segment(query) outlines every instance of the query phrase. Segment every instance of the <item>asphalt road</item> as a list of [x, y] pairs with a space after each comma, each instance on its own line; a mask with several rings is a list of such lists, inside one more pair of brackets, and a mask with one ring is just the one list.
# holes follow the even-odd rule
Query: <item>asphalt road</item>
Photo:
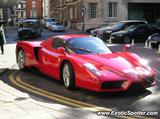
[[[148, 60], [153, 69], [156, 71], [156, 75], [157, 85], [153, 87], [149, 88], [145, 90], [135, 88], [125, 92], [105, 93], [97, 93], [89, 91], [82, 89], [77, 89], [73, 91], [70, 91], [64, 88], [63, 84], [51, 78], [44, 75], [36, 70], [19, 71], [17, 66], [16, 65], [14, 69], [7, 72], [1, 76], [2, 79], [6, 79], [3, 81], [14, 87], [18, 89], [33, 95], [35, 95], [43, 99], [53, 102], [59, 103], [76, 108], [77, 107], [81, 107], [81, 108], [85, 107], [92, 111], [131, 111], [136, 113], [137, 111], [150, 112], [149, 116], [145, 115], [138, 115], [140, 116], [135, 115], [136, 118], [144, 119], [148, 117], [156, 118], [160, 118], [160, 114], [159, 110], [160, 110], [160, 75], [160, 54], [156, 54], [157, 49], [144, 49], [144, 45], [143, 43], [141, 44], [135, 44], [130, 50], [145, 59]], [[41, 38], [36, 39], [36, 40], [43, 39], [47, 39], [48, 37], [56, 35], [62, 33], [56, 32], [57, 33], [48, 32], [47, 30], [43, 30], [43, 33]], [[124, 50], [123, 49], [123, 44], [109, 44], [108, 46], [115, 52]], [[12, 38], [14, 38], [7, 42], [10, 43], [16, 42], [16, 35], [12, 33]], [[131, 118], [134, 116], [121, 116], [123, 117], [117, 116], [110, 116], [116, 118]], [[73, 31], [68, 31], [64, 33], [73, 33]], [[153, 112], [159, 112], [159, 113], [158, 115]], [[95, 108], [93, 107], [98, 107], [97, 106], [101, 108]], [[156, 114], [156, 116], [153, 115]], [[92, 107], [91, 109], [89, 108]]]
[[[25, 40], [45, 40], [50, 37], [52, 37], [56, 35], [63, 34], [78, 33], [83, 33], [79, 31], [74, 29], [70, 30], [66, 29], [65, 32], [52, 32], [46, 29], [42, 29], [42, 33], [41, 37], [34, 39], [29, 39], [31, 38]], [[13, 28], [15, 27], [7, 27], [6, 30], [7, 43], [17, 43], [15, 42], [19, 40], [19, 38], [17, 37], [18, 29], [17, 27]]]

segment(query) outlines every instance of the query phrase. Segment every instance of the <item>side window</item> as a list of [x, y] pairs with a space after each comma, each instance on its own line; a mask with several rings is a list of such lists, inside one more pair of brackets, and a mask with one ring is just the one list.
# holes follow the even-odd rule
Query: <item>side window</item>
[[124, 29], [130, 26], [132, 24], [125, 24], [123, 27]]
[[63, 39], [58, 38], [54, 38], [52, 41], [52, 46], [55, 50], [56, 49], [59, 47], [64, 47], [65, 46], [64, 43], [65, 43]]
[[141, 27], [136, 30], [138, 33], [146, 32], [148, 29], [148, 27]]

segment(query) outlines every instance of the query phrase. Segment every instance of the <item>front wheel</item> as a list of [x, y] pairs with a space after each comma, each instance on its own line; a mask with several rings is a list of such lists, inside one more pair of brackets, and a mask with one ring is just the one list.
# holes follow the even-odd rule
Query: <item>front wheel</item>
[[125, 41], [123, 42], [127, 44], [131, 42], [130, 38], [127, 36], [126, 36], [123, 41]]
[[68, 62], [66, 62], [63, 66], [62, 74], [62, 78], [64, 83], [64, 85], [67, 89], [71, 89], [70, 90], [75, 88], [75, 76], [74, 71], [72, 65]]
[[18, 50], [17, 55], [17, 62], [20, 70], [26, 69], [25, 68], [26, 61], [25, 54], [25, 53], [23, 49], [19, 49], [21, 50]]

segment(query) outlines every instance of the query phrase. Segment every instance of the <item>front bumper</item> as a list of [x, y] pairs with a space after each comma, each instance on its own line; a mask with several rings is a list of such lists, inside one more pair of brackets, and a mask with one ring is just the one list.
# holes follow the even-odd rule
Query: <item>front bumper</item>
[[111, 36], [110, 38], [111, 42], [116, 43], [122, 43], [123, 41], [124, 36], [123, 38], [123, 36], [119, 37], [121, 36]]
[[125, 91], [129, 90], [129, 89], [134, 87], [135, 88], [146, 88], [154, 86], [157, 83], [154, 76], [150, 76], [148, 77], [147, 77], [138, 81], [127, 80], [123, 80], [111, 81], [112, 80], [108, 81], [105, 81], [99, 80], [99, 82], [97, 82], [94, 84], [90, 84], [90, 88], [89, 86], [88, 89], [91, 90], [98, 92], [112, 92]]
[[53, 31], [64, 31], [64, 28], [58, 27], [57, 28], [53, 28]]

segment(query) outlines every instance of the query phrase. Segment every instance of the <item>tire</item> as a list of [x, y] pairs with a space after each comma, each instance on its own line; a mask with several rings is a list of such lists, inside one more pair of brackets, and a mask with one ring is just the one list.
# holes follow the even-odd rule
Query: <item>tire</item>
[[123, 39], [124, 43], [126, 43], [126, 44], [131, 42], [130, 38], [127, 36]]
[[67, 89], [71, 90], [75, 88], [75, 76], [74, 71], [72, 66], [69, 62], [65, 62], [67, 63], [64, 63], [62, 71], [62, 78], [64, 85]]
[[17, 62], [20, 70], [24, 70], [25, 68], [26, 60], [25, 53], [23, 49], [19, 49], [21, 50], [18, 50], [17, 55]]

